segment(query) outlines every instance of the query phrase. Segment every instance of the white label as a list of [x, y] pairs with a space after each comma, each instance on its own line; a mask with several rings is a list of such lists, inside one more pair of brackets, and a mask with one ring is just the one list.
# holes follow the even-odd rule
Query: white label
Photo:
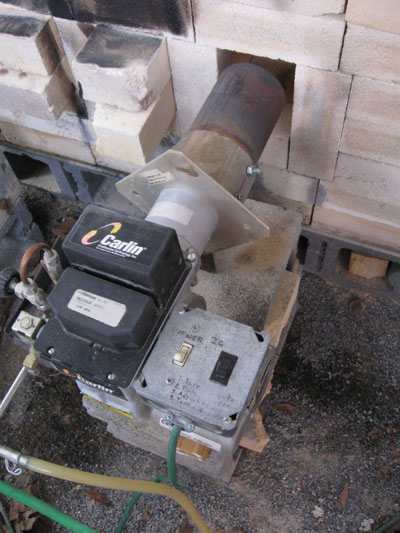
[[157, 216], [167, 218], [175, 221], [181, 224], [186, 226], [190, 221], [194, 213], [194, 212], [186, 207], [176, 203], [168, 201], [159, 201], [154, 205], [150, 211], [148, 216]]
[[175, 178], [172, 173], [167, 171], [163, 172], [158, 169], [152, 169], [140, 173], [140, 177], [147, 179], [149, 186], [153, 186], [169, 182], [175, 181]]
[[117, 327], [126, 311], [126, 306], [120, 303], [98, 295], [79, 289], [77, 289], [69, 302], [67, 307], [72, 310], [112, 327]]
[[[215, 451], [220, 453], [221, 448], [220, 444], [207, 438], [202, 436], [195, 433], [189, 433], [182, 430], [181, 435], [197, 443], [202, 444]], [[160, 418], [160, 426], [171, 431], [173, 426], [167, 422], [164, 418]]]

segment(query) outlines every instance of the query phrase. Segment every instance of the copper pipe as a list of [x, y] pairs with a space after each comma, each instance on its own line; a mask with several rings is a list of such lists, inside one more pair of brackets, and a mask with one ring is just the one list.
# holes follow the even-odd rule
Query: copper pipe
[[27, 270], [30, 262], [36, 253], [41, 250], [50, 249], [49, 245], [45, 243], [37, 243], [28, 248], [24, 254], [21, 260], [19, 274], [20, 272], [20, 277], [23, 284], [29, 285], [28, 277], [27, 274]]

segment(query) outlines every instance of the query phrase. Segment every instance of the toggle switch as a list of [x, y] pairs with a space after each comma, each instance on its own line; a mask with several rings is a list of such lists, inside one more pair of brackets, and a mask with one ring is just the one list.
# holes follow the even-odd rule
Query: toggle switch
[[177, 365], [182, 367], [186, 363], [187, 359], [192, 351], [194, 347], [195, 346], [189, 343], [185, 342], [181, 345], [180, 350], [175, 353], [175, 354], [172, 362]]

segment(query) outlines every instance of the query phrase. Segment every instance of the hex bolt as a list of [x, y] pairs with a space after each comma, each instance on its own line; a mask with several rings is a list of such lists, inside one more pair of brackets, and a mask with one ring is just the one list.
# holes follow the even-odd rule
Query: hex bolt
[[262, 175], [262, 172], [260, 168], [256, 166], [253, 165], [246, 167], [246, 171], [247, 175], [251, 175], [260, 176]]
[[53, 347], [49, 347], [47, 350], [48, 355], [54, 355], [55, 353], [55, 348]]
[[107, 375], [107, 379], [110, 381], [112, 381], [116, 379], [116, 375], [114, 373], [110, 373]]

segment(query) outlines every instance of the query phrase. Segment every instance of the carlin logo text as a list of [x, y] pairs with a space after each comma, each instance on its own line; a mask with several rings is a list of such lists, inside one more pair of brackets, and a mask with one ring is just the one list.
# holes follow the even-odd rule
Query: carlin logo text
[[[116, 238], [115, 235], [122, 227], [121, 222], [113, 222], [94, 230], [89, 231], [81, 240], [81, 243], [86, 246], [95, 245], [96, 249], [100, 250], [124, 257], [138, 257], [146, 248], [138, 245], [138, 243], [134, 241], [123, 241]], [[97, 234], [105, 234], [102, 230], [106, 230], [110, 228], [105, 236], [102, 237]]]

